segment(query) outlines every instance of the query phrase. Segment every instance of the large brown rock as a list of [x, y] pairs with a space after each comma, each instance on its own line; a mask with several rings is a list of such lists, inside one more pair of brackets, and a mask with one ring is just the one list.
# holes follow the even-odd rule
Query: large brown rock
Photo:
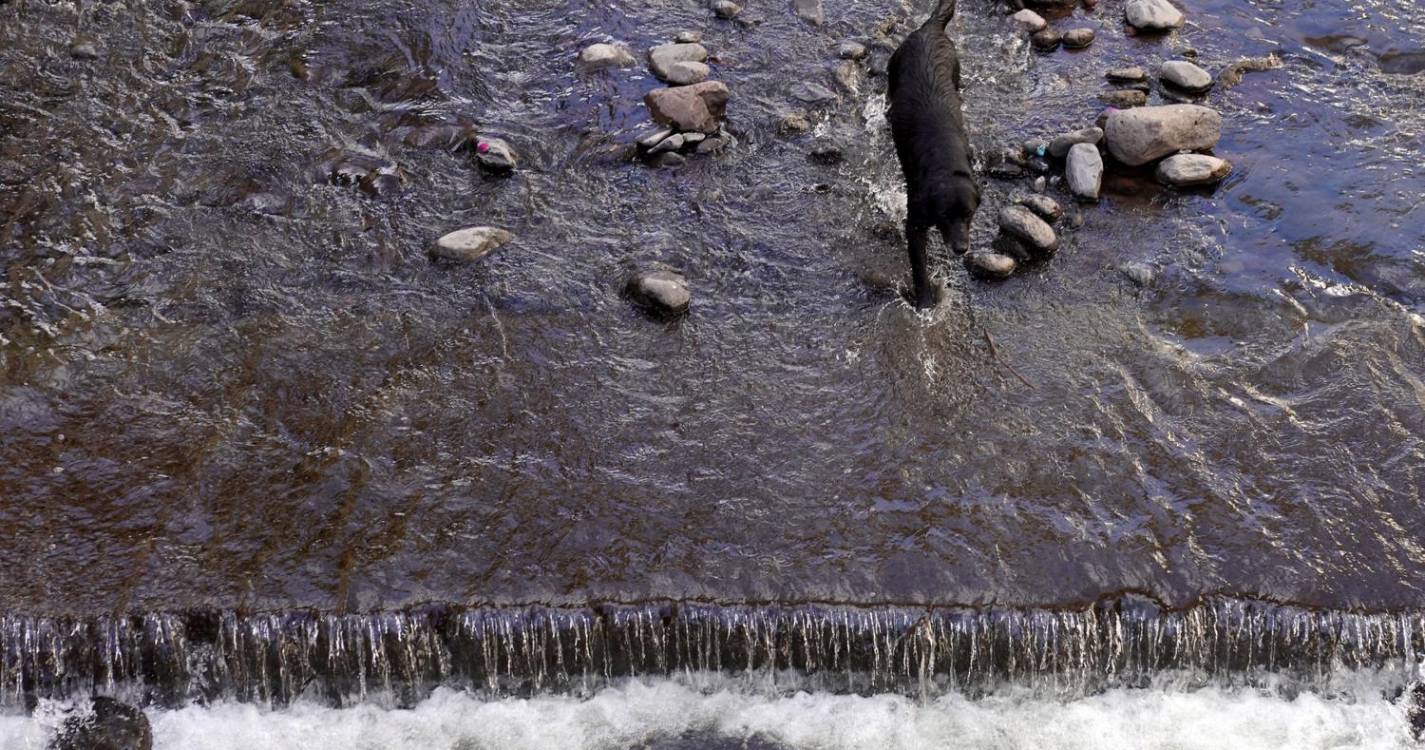
[[717, 131], [731, 93], [726, 85], [719, 81], [706, 81], [694, 85], [657, 89], [649, 92], [645, 97], [645, 102], [656, 121], [683, 131], [690, 131], [711, 134]]
[[1211, 149], [1221, 137], [1222, 116], [1211, 108], [1189, 104], [1166, 105], [1112, 111], [1109, 115], [1104, 129], [1109, 150], [1118, 161], [1131, 166], [1138, 166], [1179, 151]]

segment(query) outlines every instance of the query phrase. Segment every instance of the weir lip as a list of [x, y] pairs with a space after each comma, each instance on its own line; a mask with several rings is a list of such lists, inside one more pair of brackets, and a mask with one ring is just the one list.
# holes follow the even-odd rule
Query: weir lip
[[1425, 655], [1425, 612], [1367, 614], [1313, 609], [1242, 598], [1211, 597], [1188, 609], [1168, 610], [1141, 596], [1119, 596], [1074, 609], [994, 609], [796, 604], [711, 604], [695, 602], [600, 603], [584, 607], [471, 607], [437, 604], [367, 614], [327, 614], [309, 610], [242, 614], [227, 610], [69, 618], [0, 616], [0, 706], [31, 707], [37, 700], [105, 692], [150, 705], [172, 706], [225, 699], [282, 705], [303, 697], [338, 705], [370, 701], [409, 706], [442, 685], [497, 695], [586, 694], [620, 677], [700, 672], [742, 673], [763, 680], [770, 690], [804, 689], [859, 693], [982, 694], [1005, 684], [1023, 685], [1065, 698], [1117, 687], [1142, 687], [1169, 681], [1189, 687], [1219, 684], [1330, 691], [1341, 669], [1391, 672], [1402, 687]]

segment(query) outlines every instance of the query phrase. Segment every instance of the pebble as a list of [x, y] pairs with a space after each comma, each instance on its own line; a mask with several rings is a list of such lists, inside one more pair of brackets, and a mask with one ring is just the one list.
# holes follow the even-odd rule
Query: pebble
[[1051, 225], [1057, 222], [1063, 215], [1063, 209], [1054, 199], [1046, 195], [1034, 194], [1024, 194], [1015, 197], [1015, 202], [1028, 208], [1045, 221]]
[[703, 63], [708, 57], [708, 51], [699, 43], [672, 43], [656, 46], [650, 49], [648, 55], [651, 72], [661, 80], [668, 81], [674, 65], [688, 62]]
[[584, 48], [581, 52], [579, 58], [581, 63], [590, 68], [597, 69], [630, 67], [636, 63], [636, 59], [629, 50], [619, 45], [604, 43], [597, 43]]
[[1028, 139], [1022, 145], [1022, 149], [1024, 156], [1028, 157], [1033, 156], [1043, 156], [1047, 154], [1049, 145], [1048, 142], [1038, 139]]
[[717, 17], [723, 19], [730, 19], [734, 18], [741, 13], [743, 7], [737, 3], [730, 0], [716, 0], [709, 6]]
[[1100, 195], [1104, 166], [1103, 160], [1096, 146], [1084, 142], [1072, 147], [1068, 153], [1065, 174], [1071, 193], [1077, 198], [1090, 201], [1097, 201]]
[[838, 44], [836, 51], [838, 56], [842, 59], [847, 60], [863, 60], [869, 53], [866, 46], [858, 42], [851, 40], [847, 40]]
[[683, 140], [683, 145], [686, 146], [695, 145], [703, 141], [707, 138], [706, 134], [698, 132], [681, 133]]
[[1213, 86], [1213, 79], [1210, 73], [1193, 63], [1185, 61], [1170, 61], [1164, 63], [1160, 66], [1159, 75], [1162, 80], [1190, 93], [1198, 93], [1205, 92]]
[[1180, 151], [1206, 150], [1212, 148], [1220, 138], [1222, 119], [1220, 114], [1211, 108], [1189, 103], [1111, 111], [1108, 115], [1105, 133], [1109, 150], [1118, 161], [1130, 166], [1138, 166]]
[[1002, 280], [1012, 276], [1018, 265], [1015, 259], [1007, 255], [991, 252], [975, 252], [966, 255], [964, 262], [968, 273], [973, 277], [984, 280]]
[[703, 35], [701, 31], [691, 30], [686, 30], [678, 33], [674, 40], [677, 43], [700, 43], [703, 39]]
[[665, 317], [676, 317], [684, 314], [689, 310], [691, 298], [691, 290], [684, 276], [670, 271], [646, 271], [635, 274], [625, 284], [625, 293], [632, 302], [652, 314]]
[[1002, 209], [998, 217], [999, 226], [1006, 233], [1018, 239], [1034, 250], [1044, 253], [1052, 252], [1058, 248], [1058, 239], [1052, 228], [1027, 207], [1019, 205], [1013, 205]]
[[672, 168], [680, 166], [686, 163], [687, 159], [679, 153], [670, 151], [659, 155], [653, 162], [655, 166], [666, 168]]
[[1066, 31], [1063, 35], [1063, 43], [1066, 48], [1073, 49], [1082, 49], [1088, 47], [1094, 42], [1096, 35], [1094, 29], [1090, 28], [1076, 28]]
[[476, 155], [477, 164], [484, 170], [494, 174], [509, 174], [517, 167], [518, 157], [510, 145], [501, 139], [479, 137]]
[[77, 40], [69, 49], [69, 53], [72, 58], [82, 60], [94, 60], [99, 58], [99, 52], [97, 46], [93, 41], [87, 40]]
[[719, 81], [707, 81], [693, 85], [651, 90], [644, 98], [656, 122], [673, 127], [681, 131], [696, 131], [710, 134], [717, 131], [730, 96], [727, 86]]
[[1061, 135], [1055, 138], [1049, 143], [1048, 152], [1056, 158], [1064, 158], [1074, 145], [1083, 143], [1097, 145], [1103, 138], [1104, 134], [1103, 130], [1097, 127], [1088, 127]]
[[1031, 33], [1037, 32], [1047, 27], [1047, 23], [1044, 18], [1032, 10], [1028, 9], [1024, 9], [1017, 12], [1010, 17], [1011, 21], [1018, 29]]
[[818, 104], [836, 100], [837, 96], [833, 91], [817, 83], [803, 81], [795, 85], [790, 92], [792, 97], [808, 104]]
[[825, 21], [825, 17], [822, 0], [793, 0], [793, 8], [796, 15], [804, 20], [818, 26], [822, 25]]
[[1045, 52], [1049, 52], [1057, 49], [1061, 41], [1061, 35], [1053, 29], [1046, 28], [1032, 34], [1030, 40], [1033, 47], [1037, 50]]
[[1184, 14], [1167, 0], [1129, 0], [1124, 10], [1126, 21], [1136, 29], [1144, 31], [1166, 31], [1182, 26], [1185, 21]]
[[1032, 186], [1033, 190], [1037, 193], [1044, 193], [1047, 187], [1047, 181], [1045, 177], [1039, 176], [1033, 181]]
[[1136, 66], [1112, 68], [1105, 73], [1105, 78], [1111, 81], [1120, 82], [1142, 82], [1147, 80], [1147, 73], [1143, 68]]
[[1219, 158], [1200, 154], [1178, 154], [1164, 159], [1158, 166], [1156, 172], [1157, 179], [1163, 183], [1177, 187], [1186, 187], [1208, 185], [1218, 183], [1232, 171], [1231, 163]]
[[439, 238], [431, 250], [431, 255], [435, 257], [466, 262], [478, 260], [513, 239], [514, 235], [507, 230], [488, 226], [480, 226], [467, 228], [451, 232]]
[[1119, 89], [1101, 93], [1098, 98], [1103, 103], [1111, 107], [1126, 108], [1141, 107], [1146, 105], [1148, 101], [1148, 93], [1144, 91], [1135, 89]]
[[684, 145], [686, 141], [685, 135], [680, 134], [673, 134], [648, 150], [648, 154], [653, 155], [668, 152], [672, 152], [680, 150]]
[[646, 150], [650, 149], [662, 142], [674, 134], [673, 129], [664, 128], [652, 131], [639, 138], [636, 143], [639, 148]]

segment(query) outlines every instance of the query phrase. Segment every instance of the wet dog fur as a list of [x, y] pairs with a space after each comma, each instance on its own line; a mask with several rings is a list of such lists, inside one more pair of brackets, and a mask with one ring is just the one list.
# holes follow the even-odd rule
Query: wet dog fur
[[890, 60], [888, 118], [907, 189], [906, 233], [914, 286], [914, 302], [920, 308], [933, 306], [936, 301], [929, 274], [927, 246], [931, 229], [938, 229], [945, 243], [959, 256], [969, 250], [971, 222], [980, 202], [979, 189], [972, 170], [970, 146], [966, 134], [960, 94], [960, 68], [957, 50], [944, 29], [954, 15], [956, 0], [941, 0], [931, 17], [903, 41]]

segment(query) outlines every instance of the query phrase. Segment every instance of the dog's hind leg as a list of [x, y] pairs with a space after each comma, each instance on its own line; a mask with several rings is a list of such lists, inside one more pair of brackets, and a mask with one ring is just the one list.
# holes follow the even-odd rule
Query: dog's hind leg
[[909, 257], [912, 270], [915, 296], [915, 304], [917, 308], [928, 308], [934, 306], [936, 300], [931, 284], [928, 266], [928, 243], [930, 227], [907, 218], [906, 229]]

